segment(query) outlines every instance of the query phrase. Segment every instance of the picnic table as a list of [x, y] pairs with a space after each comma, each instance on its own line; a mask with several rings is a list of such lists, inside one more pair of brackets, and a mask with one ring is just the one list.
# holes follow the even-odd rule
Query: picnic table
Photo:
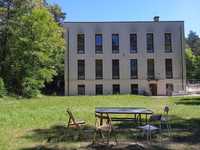
[[142, 121], [142, 115], [145, 115], [145, 119], [147, 124], [147, 116], [153, 114], [153, 111], [149, 109], [140, 107], [98, 107], [96, 108], [95, 109], [95, 114], [100, 114], [95, 116], [100, 119], [100, 125], [104, 124], [103, 123], [103, 121], [105, 114], [110, 114], [108, 115], [117, 114], [133, 114], [133, 117], [128, 117], [130, 118], [126, 117], [127, 118], [121, 117], [111, 117], [111, 120], [114, 121], [139, 121], [140, 125]]

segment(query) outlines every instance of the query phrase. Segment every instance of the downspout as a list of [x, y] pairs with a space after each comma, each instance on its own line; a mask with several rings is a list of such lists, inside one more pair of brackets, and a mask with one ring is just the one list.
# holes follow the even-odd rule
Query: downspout
[[183, 57], [184, 59], [184, 55], [183, 51], [184, 53], [183, 48], [183, 32], [182, 34], [183, 31], [181, 25], [180, 27], [180, 33], [181, 47], [181, 56], [182, 70], [182, 89], [184, 89], [184, 64]]
[[67, 83], [68, 89], [68, 97], [69, 95], [69, 30], [67, 30], [67, 72], [68, 76], [67, 74], [67, 79], [68, 85]]

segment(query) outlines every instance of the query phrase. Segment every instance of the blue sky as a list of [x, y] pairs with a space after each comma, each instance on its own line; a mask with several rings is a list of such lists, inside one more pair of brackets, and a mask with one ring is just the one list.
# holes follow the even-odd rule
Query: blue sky
[[200, 0], [48, 0], [49, 2], [58, 4], [62, 7], [63, 11], [67, 13], [66, 21], [145, 21], [152, 20], [153, 16], [159, 15], [161, 20], [181, 20], [185, 21], [185, 26], [186, 36], [190, 29], [200, 34]]

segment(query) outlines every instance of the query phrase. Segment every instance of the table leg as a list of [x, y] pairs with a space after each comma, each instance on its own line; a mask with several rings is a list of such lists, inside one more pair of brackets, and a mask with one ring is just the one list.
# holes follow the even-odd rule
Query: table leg
[[137, 124], [137, 116], [138, 115], [134, 114], [135, 120]]
[[146, 125], [147, 123], [147, 113], [146, 115]]
[[141, 114], [139, 114], [139, 124], [142, 125]]
[[101, 112], [101, 114], [100, 117], [101, 115], [100, 120], [100, 125], [103, 125], [103, 114]]

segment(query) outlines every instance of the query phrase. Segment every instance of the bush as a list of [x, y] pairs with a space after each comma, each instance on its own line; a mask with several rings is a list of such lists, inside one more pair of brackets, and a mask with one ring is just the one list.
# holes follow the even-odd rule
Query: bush
[[2, 97], [6, 95], [7, 93], [4, 83], [3, 79], [0, 77], [0, 97]]
[[23, 83], [23, 88], [22, 92], [23, 96], [29, 98], [38, 96], [40, 94], [40, 90], [41, 86], [42, 85], [40, 81], [33, 79], [29, 78], [25, 78], [24, 82]]

